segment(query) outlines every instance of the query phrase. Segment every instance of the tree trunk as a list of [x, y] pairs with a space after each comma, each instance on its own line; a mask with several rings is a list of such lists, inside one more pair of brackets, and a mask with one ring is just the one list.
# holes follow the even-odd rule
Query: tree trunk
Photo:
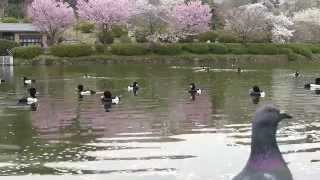
[[23, 14], [25, 18], [27, 15], [28, 8], [29, 6], [32, 2], [32, 0], [24, 0], [23, 5]]
[[8, 0], [1, 0], [0, 3], [0, 17], [4, 17], [5, 15], [5, 11], [8, 7]]

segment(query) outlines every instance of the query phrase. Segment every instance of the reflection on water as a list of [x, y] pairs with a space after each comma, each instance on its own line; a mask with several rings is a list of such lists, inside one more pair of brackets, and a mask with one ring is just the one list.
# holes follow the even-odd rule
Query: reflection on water
[[[238, 74], [236, 70], [223, 70], [201, 71], [201, 68], [128, 65], [111, 65], [113, 66], [79, 67], [17, 67], [13, 70], [2, 70], [1, 75], [10, 78], [9, 83], [0, 85], [0, 175], [13, 176], [17, 179], [40, 179], [42, 174], [51, 179], [99, 179], [180, 180], [227, 180], [239, 172], [246, 162], [249, 155], [251, 130], [250, 120], [257, 106], [271, 102], [293, 115], [294, 119], [282, 122], [278, 134], [279, 145], [295, 179], [317, 180], [320, 173], [320, 111], [319, 96], [317, 92], [303, 89], [303, 84], [315, 78], [317, 71], [312, 69], [301, 69], [303, 76], [296, 79], [289, 75], [293, 72], [287, 69], [250, 69]], [[36, 86], [39, 92], [39, 106], [37, 111], [33, 112], [28, 108], [16, 106], [17, 99], [27, 93], [21, 79], [24, 75], [38, 80]], [[80, 83], [91, 89], [99, 91], [112, 90], [113, 94], [122, 96], [120, 105], [113, 105], [110, 112], [106, 112], [100, 101], [100, 94], [79, 99], [75, 88]], [[267, 92], [266, 98], [252, 99], [248, 96], [248, 90], [256, 83]], [[189, 82], [195, 82], [203, 91], [202, 95], [196, 97], [196, 101], [191, 101], [188, 92]], [[138, 80], [140, 88], [137, 97], [127, 91], [127, 85]], [[84, 74], [91, 75], [84, 78]]]

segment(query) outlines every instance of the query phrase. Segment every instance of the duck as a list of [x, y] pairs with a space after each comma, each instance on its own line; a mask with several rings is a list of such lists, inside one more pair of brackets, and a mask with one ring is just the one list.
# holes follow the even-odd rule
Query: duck
[[91, 95], [96, 94], [96, 91], [90, 90], [84, 90], [84, 86], [81, 84], [79, 85], [78, 86], [78, 91], [79, 95], [83, 96], [87, 96]]
[[38, 102], [38, 100], [36, 96], [37, 91], [36, 88], [33, 87], [29, 89], [29, 91], [30, 97], [26, 97], [19, 99], [18, 104], [21, 104], [30, 105], [34, 104]]
[[101, 96], [101, 102], [105, 104], [108, 103], [112, 104], [116, 104], [116, 105], [120, 103], [120, 97], [118, 96], [112, 97], [112, 93], [109, 91], [104, 91], [103, 96]]
[[202, 66], [202, 69], [207, 72], [210, 72], [210, 67]]
[[201, 95], [202, 94], [202, 90], [198, 88], [197, 89], [195, 83], [190, 83], [190, 90], [188, 92], [190, 93], [192, 100], [195, 100], [195, 96], [197, 95]]
[[88, 78], [96, 78], [93, 76], [91, 76], [87, 74], [84, 74], [83, 78], [85, 79]]
[[29, 79], [27, 77], [23, 77], [24, 86], [25, 85], [32, 85], [30, 84], [35, 83], [35, 80]]
[[304, 88], [305, 87], [307, 89], [312, 88], [319, 89], [320, 87], [320, 78], [316, 78], [315, 80], [315, 84], [305, 84]]
[[134, 82], [130, 85], [128, 87], [128, 92], [133, 92], [134, 94], [135, 95], [136, 95], [138, 90], [139, 90], [139, 87], [138, 82], [134, 81], [136, 82]]
[[295, 78], [299, 77], [300, 76], [300, 72], [296, 71], [294, 74]]
[[251, 88], [249, 92], [250, 96], [266, 97], [264, 96], [266, 95], [264, 91], [261, 91], [259, 87], [255, 85], [255, 86], [252, 87], [252, 90]]

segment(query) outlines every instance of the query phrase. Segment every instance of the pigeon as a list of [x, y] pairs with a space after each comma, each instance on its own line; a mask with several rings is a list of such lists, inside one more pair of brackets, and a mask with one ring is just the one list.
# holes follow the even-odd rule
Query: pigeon
[[251, 151], [249, 159], [245, 167], [233, 180], [293, 180], [292, 175], [284, 160], [277, 144], [276, 137], [276, 133], [278, 124], [284, 119], [289, 119], [293, 117], [285, 113], [281, 113], [275, 106], [270, 104], [271, 105], [265, 105], [257, 110], [254, 118], [252, 124], [252, 132]]

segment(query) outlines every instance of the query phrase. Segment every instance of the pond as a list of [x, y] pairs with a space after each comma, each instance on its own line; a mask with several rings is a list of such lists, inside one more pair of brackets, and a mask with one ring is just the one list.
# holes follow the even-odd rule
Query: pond
[[[174, 67], [162, 65], [95, 65], [97, 66], [47, 67], [43, 66], [4, 68], [0, 70], [2, 77], [8, 81], [0, 85], [0, 171], [1, 179], [26, 180], [42, 180], [46, 178], [50, 180], [76, 180], [80, 179], [95, 180], [151, 180], [228, 180], [241, 171], [247, 161], [250, 151], [251, 119], [257, 107], [272, 102], [295, 118], [283, 121], [280, 125], [277, 137], [280, 149], [295, 179], [319, 180], [320, 174], [320, 96], [316, 92], [304, 89], [304, 84], [319, 76], [319, 66], [298, 67], [280, 67], [275, 68], [261, 67], [253, 68], [241, 73], [223, 67], [212, 69], [208, 72], [193, 67]], [[100, 94], [79, 98], [75, 89], [78, 84], [97, 91], [111, 90], [113, 94], [121, 96], [120, 104], [112, 106], [111, 112], [106, 112], [100, 101]], [[17, 106], [17, 100], [27, 94], [22, 81], [23, 75], [37, 80], [34, 86], [38, 89], [39, 108], [31, 112], [29, 107]], [[261, 99], [257, 105], [248, 95], [248, 90], [257, 83], [266, 93], [266, 97]], [[195, 101], [191, 101], [187, 91], [190, 82], [194, 82], [204, 91]], [[139, 81], [140, 88], [137, 97], [127, 92], [127, 86], [134, 81]], [[291, 74], [298, 68], [302, 72], [302, 76], [296, 79]], [[84, 74], [88, 74], [90, 78], [83, 78]]]

